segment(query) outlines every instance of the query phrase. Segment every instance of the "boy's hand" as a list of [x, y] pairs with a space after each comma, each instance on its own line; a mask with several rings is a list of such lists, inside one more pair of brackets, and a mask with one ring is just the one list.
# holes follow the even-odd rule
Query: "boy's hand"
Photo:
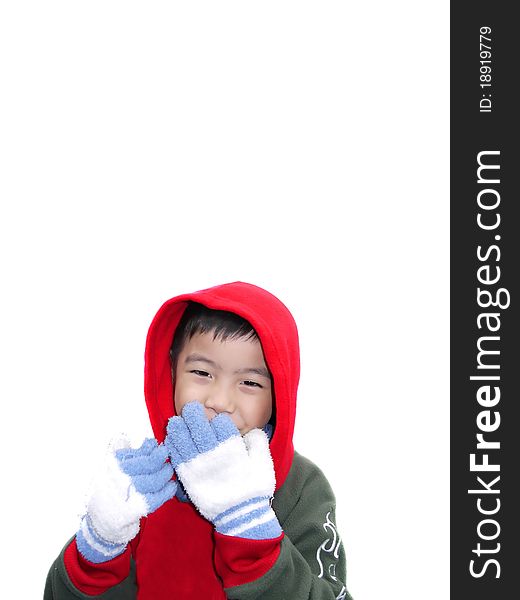
[[239, 431], [227, 414], [221, 413], [210, 421], [206, 418], [203, 406], [196, 401], [185, 404], [181, 417], [175, 416], [168, 421], [166, 443], [172, 463], [190, 498], [202, 515], [212, 522], [221, 534], [253, 539], [268, 539], [278, 537], [282, 532], [275, 514], [269, 503], [275, 488], [275, 476], [267, 435], [259, 429], [252, 430], [242, 438]]
[[178, 483], [171, 481], [174, 467], [165, 462], [168, 456], [167, 450], [163, 444], [158, 445], [155, 439], [146, 439], [139, 449], [132, 449], [127, 439], [119, 439], [110, 445], [104, 470], [99, 473], [94, 484], [94, 491], [87, 505], [87, 514], [83, 517], [76, 539], [78, 549], [85, 558], [94, 563], [105, 562], [124, 552], [127, 544], [138, 533], [140, 518], [150, 514], [175, 495]]

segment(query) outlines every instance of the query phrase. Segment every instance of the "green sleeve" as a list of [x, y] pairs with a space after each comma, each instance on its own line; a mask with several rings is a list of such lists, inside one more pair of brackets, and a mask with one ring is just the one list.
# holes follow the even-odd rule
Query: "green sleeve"
[[280, 555], [272, 568], [263, 576], [255, 581], [225, 590], [228, 598], [244, 600], [264, 599], [271, 600], [294, 598], [301, 600], [353, 600], [346, 588], [346, 565], [344, 548], [336, 528], [335, 499], [331, 488], [322, 472], [313, 463], [296, 453], [287, 481], [274, 496], [273, 505], [285, 535], [281, 545]]
[[67, 573], [64, 562], [64, 552], [70, 542], [65, 545], [60, 555], [54, 562], [49, 571], [46, 581], [43, 600], [90, 600], [94, 599], [107, 600], [135, 600], [137, 597], [137, 587], [135, 581], [135, 565], [132, 559], [129, 576], [119, 584], [111, 588], [101, 595], [87, 595], [78, 590], [71, 581]]

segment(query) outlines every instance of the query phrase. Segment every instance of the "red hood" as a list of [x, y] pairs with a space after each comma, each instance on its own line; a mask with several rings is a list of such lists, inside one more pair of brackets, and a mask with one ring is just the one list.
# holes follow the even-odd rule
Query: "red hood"
[[154, 434], [159, 442], [163, 441], [168, 420], [174, 413], [173, 392], [169, 351], [177, 325], [189, 301], [194, 301], [213, 309], [230, 311], [239, 315], [251, 323], [260, 338], [267, 365], [273, 377], [276, 409], [276, 427], [270, 446], [276, 473], [277, 489], [283, 484], [292, 463], [294, 449], [292, 440], [294, 427], [297, 391], [300, 368], [298, 334], [295, 322], [289, 310], [273, 295], [259, 287], [244, 282], [234, 282], [175, 297], [164, 303], [155, 316], [148, 331], [145, 356], [145, 398]]

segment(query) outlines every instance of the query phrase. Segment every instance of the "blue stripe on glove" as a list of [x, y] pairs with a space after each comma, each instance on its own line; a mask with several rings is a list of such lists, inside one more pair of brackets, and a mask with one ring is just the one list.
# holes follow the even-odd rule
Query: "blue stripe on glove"
[[252, 539], [268, 539], [278, 537], [281, 533], [281, 529], [275, 514], [270, 505], [270, 499], [267, 496], [254, 498], [232, 508], [217, 516], [214, 522], [216, 530], [222, 534]]
[[88, 515], [85, 515], [82, 520], [78, 531], [76, 535], [76, 541], [77, 547], [80, 553], [91, 562], [96, 563], [101, 563], [110, 560], [123, 553], [126, 548], [126, 544], [113, 544], [105, 540], [97, 535], [90, 519]]

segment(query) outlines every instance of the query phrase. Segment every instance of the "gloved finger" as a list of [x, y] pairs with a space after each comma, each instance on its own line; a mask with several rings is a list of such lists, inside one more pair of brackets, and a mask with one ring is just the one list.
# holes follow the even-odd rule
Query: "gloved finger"
[[259, 429], [253, 429], [244, 436], [243, 438], [249, 457], [249, 467], [251, 472], [255, 474], [256, 480], [267, 495], [271, 497], [274, 492], [276, 484], [276, 479], [272, 457], [270, 451], [268, 438], [265, 432]]
[[211, 450], [218, 445], [218, 441], [216, 435], [205, 414], [204, 407], [198, 401], [193, 401], [186, 404], [182, 411], [182, 416], [190, 432], [192, 440], [200, 453], [204, 453]]
[[249, 455], [251, 457], [261, 456], [266, 454], [270, 456], [269, 441], [265, 432], [259, 429], [253, 429], [244, 435], [243, 439]]
[[167, 427], [167, 435], [165, 443], [169, 453], [172, 464], [174, 468], [180, 464], [198, 456], [199, 453], [193, 441], [189, 430], [183, 418], [176, 416], [170, 418]]
[[168, 450], [172, 467], [175, 469], [181, 464], [187, 461], [185, 461], [185, 460], [173, 445], [172, 446], [168, 446]]
[[175, 496], [177, 489], [177, 485], [178, 485], [176, 481], [169, 481], [161, 490], [153, 493], [147, 494], [146, 498], [149, 508], [149, 512], [153, 512], [163, 504]]
[[162, 466], [168, 457], [168, 451], [163, 444], [159, 445], [156, 444], [152, 451], [148, 454], [130, 456], [121, 458], [118, 453], [117, 456], [121, 469], [127, 474], [131, 476], [144, 474], [153, 473], [162, 468]]
[[131, 444], [129, 439], [127, 435], [121, 432], [120, 434], [112, 438], [109, 443], [108, 452], [115, 453], [120, 451], [131, 450]]
[[137, 491], [143, 494], [147, 494], [151, 492], [158, 492], [166, 485], [173, 475], [173, 466], [169, 463], [164, 463], [164, 466], [158, 471], [149, 474], [137, 475], [132, 478], [132, 481]]
[[118, 459], [127, 459], [132, 458], [136, 456], [146, 455], [151, 453], [157, 446], [157, 441], [153, 438], [146, 438], [143, 442], [139, 448], [134, 448], [128, 447], [117, 449], [116, 452]]
[[209, 422], [219, 443], [220, 443], [236, 435], [240, 435], [239, 430], [228, 415], [224, 413], [221, 413], [216, 416]]

